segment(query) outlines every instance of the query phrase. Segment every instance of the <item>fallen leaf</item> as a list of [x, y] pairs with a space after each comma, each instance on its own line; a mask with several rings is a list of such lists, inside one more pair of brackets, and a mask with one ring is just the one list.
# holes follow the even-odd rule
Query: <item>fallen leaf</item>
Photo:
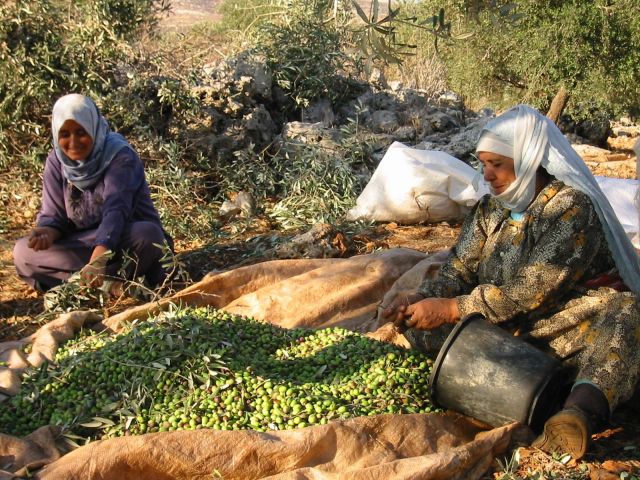
[[594, 466], [589, 466], [589, 480], [619, 480], [619, 476], [611, 472], [601, 468]]
[[618, 474], [623, 472], [632, 473], [633, 467], [627, 462], [612, 460], [607, 460], [602, 463], [601, 467], [608, 471], [613, 472]]
[[619, 428], [613, 428], [607, 429], [599, 433], [592, 435], [592, 439], [596, 440], [604, 438], [609, 438], [615, 435], [624, 431], [625, 430], [621, 427], [617, 427]]

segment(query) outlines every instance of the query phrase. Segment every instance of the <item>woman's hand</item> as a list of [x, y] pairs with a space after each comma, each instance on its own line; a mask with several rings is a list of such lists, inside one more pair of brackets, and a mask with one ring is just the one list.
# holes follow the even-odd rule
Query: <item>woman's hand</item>
[[410, 305], [405, 309], [403, 318], [394, 320], [394, 323], [401, 332], [409, 328], [414, 328], [420, 330], [429, 330], [434, 329], [448, 323], [455, 323], [460, 319], [460, 315], [455, 298], [426, 298]]
[[35, 227], [30, 233], [28, 237], [28, 246], [36, 251], [45, 250], [51, 247], [51, 246], [61, 235], [60, 231], [52, 227], [42, 226], [44, 227]]
[[382, 317], [386, 319], [387, 321], [395, 323], [400, 321], [405, 318], [406, 313], [405, 313], [408, 306], [425, 298], [417, 292], [399, 292], [382, 312]]
[[88, 263], [80, 271], [81, 284], [91, 287], [97, 288], [103, 286], [106, 268], [107, 262], [109, 258], [108, 250], [105, 246], [99, 245], [96, 246]]

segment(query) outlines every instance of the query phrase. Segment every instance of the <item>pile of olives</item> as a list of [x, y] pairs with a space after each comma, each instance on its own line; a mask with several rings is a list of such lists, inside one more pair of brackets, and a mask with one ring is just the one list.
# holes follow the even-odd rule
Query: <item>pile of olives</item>
[[3, 403], [0, 415], [0, 432], [24, 436], [42, 425], [59, 424], [69, 433], [91, 439], [165, 431], [208, 428], [225, 430], [250, 429], [259, 431], [289, 429], [327, 423], [333, 419], [388, 413], [434, 412], [427, 390], [432, 361], [424, 355], [381, 342], [342, 328], [313, 329], [283, 329], [270, 324], [208, 308], [177, 308], [153, 319], [133, 324], [117, 336], [85, 330], [58, 351], [55, 363], [26, 372], [20, 394]]

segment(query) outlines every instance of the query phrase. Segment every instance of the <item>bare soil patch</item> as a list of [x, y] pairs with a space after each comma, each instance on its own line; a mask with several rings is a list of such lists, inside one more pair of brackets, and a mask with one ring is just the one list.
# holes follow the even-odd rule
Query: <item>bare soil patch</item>
[[222, 18], [218, 11], [220, 0], [179, 0], [171, 2], [171, 10], [161, 22], [162, 28], [180, 31], [196, 24], [204, 22], [213, 22], [218, 21]]

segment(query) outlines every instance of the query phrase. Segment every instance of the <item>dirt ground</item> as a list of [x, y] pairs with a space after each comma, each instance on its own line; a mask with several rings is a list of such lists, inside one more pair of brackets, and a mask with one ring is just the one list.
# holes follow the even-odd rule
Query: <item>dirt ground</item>
[[216, 21], [221, 18], [217, 11], [220, 1], [221, 0], [175, 0], [171, 2], [171, 10], [161, 21], [162, 28], [171, 29], [179, 31], [198, 23]]

